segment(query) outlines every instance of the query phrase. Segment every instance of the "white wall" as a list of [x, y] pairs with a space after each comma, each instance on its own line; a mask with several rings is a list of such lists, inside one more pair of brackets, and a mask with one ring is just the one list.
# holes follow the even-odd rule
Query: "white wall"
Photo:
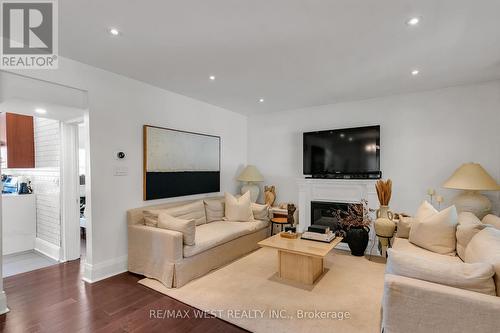
[[[221, 176], [221, 191], [235, 192], [237, 188], [235, 177], [240, 169], [246, 162], [247, 131], [246, 117], [218, 107], [154, 87], [150, 85], [64, 58], [60, 58], [59, 70], [38, 70], [17, 72], [21, 74], [88, 91], [90, 135], [90, 153], [92, 242], [93, 246], [87, 260], [85, 275], [88, 280], [96, 280], [111, 274], [126, 270], [127, 241], [126, 214], [127, 209], [158, 203], [166, 200], [146, 202], [142, 200], [142, 159], [143, 150], [142, 125], [147, 124], [221, 136], [222, 153]], [[128, 175], [119, 177], [113, 175], [116, 166], [128, 167]], [[114, 154], [118, 149], [127, 152], [127, 158], [123, 161], [115, 161]]]
[[[442, 189], [441, 185], [461, 163], [473, 161], [481, 163], [492, 176], [500, 181], [500, 81], [482, 84], [456, 87], [439, 90], [329, 105], [248, 117], [248, 163], [256, 165], [265, 177], [265, 184], [276, 184], [278, 201], [298, 201], [296, 179], [302, 176], [302, 132], [308, 131], [381, 124], [381, 166], [384, 178], [392, 178], [394, 186], [391, 206], [392, 210], [413, 213], [420, 202], [425, 199], [427, 188], [434, 188], [445, 197], [447, 205], [456, 192]], [[499, 194], [489, 192], [498, 212], [500, 204]]]

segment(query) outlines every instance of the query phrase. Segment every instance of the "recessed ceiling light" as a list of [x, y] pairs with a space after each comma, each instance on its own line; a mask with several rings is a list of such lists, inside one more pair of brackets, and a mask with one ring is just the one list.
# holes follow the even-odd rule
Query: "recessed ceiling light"
[[110, 28], [109, 31], [110, 34], [114, 36], [116, 36], [120, 35], [120, 31], [118, 29], [114, 28]]
[[213, 81], [215, 80], [215, 76], [211, 75], [210, 77], [209, 75], [209, 79]]
[[412, 17], [406, 21], [406, 24], [410, 26], [414, 26], [418, 25], [421, 19], [418, 17]]
[[419, 74], [419, 70], [417, 69], [415, 69], [411, 71], [411, 75], [415, 76]]
[[258, 101], [260, 102], [258, 103], [263, 103], [264, 101], [263, 97], [262, 99], [261, 97]]
[[41, 114], [46, 114], [47, 112], [47, 110], [42, 108], [36, 108], [35, 111], [36, 113]]

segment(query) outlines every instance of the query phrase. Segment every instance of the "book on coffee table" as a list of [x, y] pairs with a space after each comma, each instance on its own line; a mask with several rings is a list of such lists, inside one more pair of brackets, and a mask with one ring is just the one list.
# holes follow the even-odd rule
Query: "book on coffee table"
[[317, 241], [329, 243], [334, 239], [335, 239], [335, 235], [334, 233], [330, 231], [329, 233], [320, 233], [307, 231], [302, 234], [301, 238], [303, 239]]

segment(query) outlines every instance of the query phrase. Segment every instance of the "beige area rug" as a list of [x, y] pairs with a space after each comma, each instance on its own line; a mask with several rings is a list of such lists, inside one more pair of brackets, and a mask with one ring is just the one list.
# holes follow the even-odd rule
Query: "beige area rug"
[[313, 288], [306, 288], [281, 282], [275, 275], [277, 268], [277, 251], [272, 249], [263, 248], [209, 274], [191, 282], [178, 289], [168, 289], [156, 280], [146, 278], [138, 282], [157, 291], [251, 331], [256, 332], [380, 332], [381, 302], [383, 287], [384, 264], [371, 261], [364, 257], [355, 257], [343, 251], [333, 251], [327, 258], [325, 265], [328, 270]]

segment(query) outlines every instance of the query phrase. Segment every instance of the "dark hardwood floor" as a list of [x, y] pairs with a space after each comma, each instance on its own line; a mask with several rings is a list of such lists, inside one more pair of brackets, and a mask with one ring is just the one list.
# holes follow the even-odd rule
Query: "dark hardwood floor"
[[[149, 289], [136, 282], [142, 277], [129, 273], [124, 273], [89, 285], [82, 281], [79, 260], [5, 278], [4, 285], [10, 312], [0, 317], [0, 332], [7, 332], [140, 332], [245, 332], [245, 330], [214, 317], [202, 318], [194, 318], [199, 311], [174, 299]], [[151, 311], [160, 310], [155, 317], [165, 317], [165, 310], [177, 310], [178, 315], [188, 313], [191, 318], [151, 318]]]

